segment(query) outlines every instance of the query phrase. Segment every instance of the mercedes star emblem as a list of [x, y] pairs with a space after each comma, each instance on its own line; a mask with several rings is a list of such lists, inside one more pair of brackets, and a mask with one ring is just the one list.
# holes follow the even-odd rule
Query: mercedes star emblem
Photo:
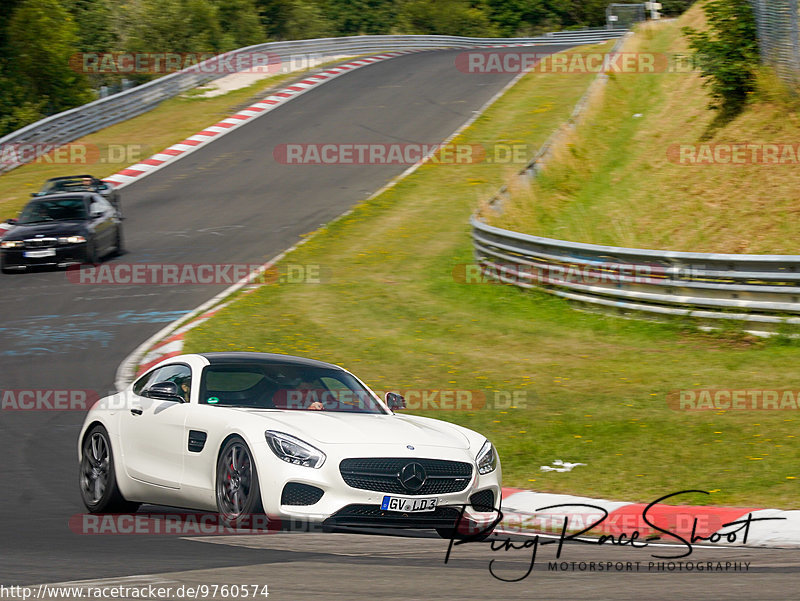
[[404, 488], [410, 492], [415, 492], [421, 490], [427, 479], [427, 474], [423, 466], [420, 463], [412, 462], [405, 465], [400, 472], [399, 479]]

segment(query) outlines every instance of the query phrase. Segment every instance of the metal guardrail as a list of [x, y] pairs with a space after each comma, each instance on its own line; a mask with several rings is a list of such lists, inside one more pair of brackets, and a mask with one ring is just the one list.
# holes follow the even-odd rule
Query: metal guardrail
[[472, 235], [476, 257], [482, 272], [471, 277], [489, 278], [527, 288], [537, 287], [556, 295], [579, 303], [609, 309], [625, 314], [635, 312], [666, 316], [683, 316], [711, 323], [727, 320], [747, 322], [749, 329], [760, 332], [779, 330], [783, 324], [800, 325], [800, 255], [717, 254], [625, 248], [557, 240], [515, 232], [491, 226], [475, 216], [471, 219]]
[[[31, 145], [35, 152], [25, 153], [25, 159], [30, 161], [44, 152], [36, 147], [57, 147], [103, 128], [144, 113], [163, 101], [185, 91], [226, 75], [231, 72], [212, 73], [215, 63], [227, 62], [235, 64], [236, 57], [256, 53], [268, 53], [285, 60], [294, 56], [310, 55], [321, 58], [347, 55], [351, 56], [395, 50], [420, 50], [442, 48], [463, 48], [502, 45], [565, 44], [583, 44], [601, 42], [621, 36], [625, 31], [588, 30], [569, 32], [556, 32], [535, 38], [475, 38], [448, 36], [396, 35], [356, 36], [267, 43], [242, 48], [207, 60], [197, 66], [159, 78], [144, 84], [43, 119], [0, 138], [0, 149], [6, 145]], [[0, 173], [18, 167], [22, 162], [7, 161], [0, 165]]]

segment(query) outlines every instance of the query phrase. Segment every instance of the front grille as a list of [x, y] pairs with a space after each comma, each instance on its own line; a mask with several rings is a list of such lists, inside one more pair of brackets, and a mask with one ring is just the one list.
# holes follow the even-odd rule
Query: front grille
[[317, 487], [301, 483], [289, 482], [283, 489], [281, 500], [281, 505], [304, 506], [313, 505], [319, 501], [325, 492]]
[[369, 505], [353, 504], [345, 507], [324, 521], [328, 526], [367, 526], [421, 528], [453, 528], [461, 513], [459, 508], [451, 507], [439, 507], [433, 512], [407, 513], [394, 512], [382, 510], [379, 505]]
[[[356, 458], [342, 460], [340, 464], [340, 472], [345, 482], [354, 488], [379, 492], [399, 494], [429, 495], [453, 493], [463, 491], [468, 486], [472, 476], [472, 465], [468, 463], [435, 459], [395, 458]], [[427, 479], [420, 489], [411, 491], [403, 486], [400, 480], [401, 470], [410, 463], [420, 463], [427, 473]]]
[[42, 238], [28, 239], [24, 240], [25, 248], [39, 248], [52, 247], [57, 244], [57, 238]]
[[477, 511], [489, 512], [494, 511], [494, 494], [492, 490], [489, 489], [480, 491], [470, 496], [470, 505]]

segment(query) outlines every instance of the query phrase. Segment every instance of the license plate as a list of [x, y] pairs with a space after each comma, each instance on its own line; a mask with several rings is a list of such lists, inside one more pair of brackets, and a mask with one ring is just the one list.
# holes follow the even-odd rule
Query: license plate
[[50, 257], [55, 256], [56, 252], [55, 249], [50, 248], [50, 249], [35, 250], [23, 252], [26, 258], [37, 258]]
[[429, 498], [423, 499], [388, 496], [384, 496], [381, 506], [382, 510], [405, 512], [429, 512], [436, 510], [437, 498]]

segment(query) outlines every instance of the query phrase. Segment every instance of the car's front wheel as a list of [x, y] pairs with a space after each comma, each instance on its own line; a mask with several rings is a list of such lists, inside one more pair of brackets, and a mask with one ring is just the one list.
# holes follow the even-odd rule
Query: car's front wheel
[[96, 245], [94, 239], [90, 239], [86, 241], [85, 254], [85, 263], [89, 265], [96, 265], [98, 262], [98, 254]]
[[122, 228], [121, 226], [118, 226], [116, 231], [115, 242], [115, 246], [113, 252], [114, 256], [120, 256], [125, 253], [124, 246]]
[[88, 433], [83, 441], [79, 477], [80, 491], [84, 504], [91, 513], [125, 512], [135, 512], [140, 504], [126, 501], [117, 487], [113, 454], [107, 430], [102, 425], [96, 425]]
[[223, 521], [234, 526], [245, 526], [251, 523], [254, 515], [263, 514], [257, 471], [250, 452], [244, 440], [238, 437], [233, 437], [227, 441], [221, 450], [217, 464], [216, 487], [216, 495], [217, 509]]

